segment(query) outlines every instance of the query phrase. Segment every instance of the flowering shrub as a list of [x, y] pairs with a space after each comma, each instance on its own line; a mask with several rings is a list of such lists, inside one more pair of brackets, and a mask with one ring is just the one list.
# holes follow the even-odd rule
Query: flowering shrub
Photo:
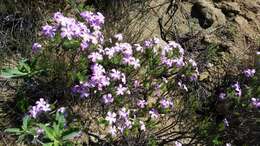
[[[31, 107], [27, 113], [26, 120], [30, 119], [35, 120], [33, 132], [28, 133], [33, 136], [34, 142], [40, 144], [52, 141], [54, 145], [61, 145], [65, 143], [73, 143], [73, 141], [66, 141], [80, 135], [77, 133], [72, 133], [66, 136], [67, 131], [66, 126], [71, 127], [78, 125], [80, 130], [84, 133], [93, 136], [99, 140], [120, 145], [126, 144], [153, 145], [158, 143], [163, 144], [170, 142], [175, 141], [175, 145], [179, 145], [186, 139], [192, 145], [196, 136], [196, 131], [202, 126], [194, 121], [196, 121], [195, 109], [199, 108], [200, 104], [200, 100], [195, 95], [197, 79], [199, 75], [197, 64], [194, 60], [186, 56], [185, 51], [180, 44], [171, 41], [164, 45], [158, 38], [153, 38], [137, 44], [132, 44], [125, 42], [123, 34], [116, 34], [109, 38], [105, 38], [102, 32], [102, 27], [105, 23], [105, 19], [101, 13], [96, 13], [85, 11], [75, 18], [66, 16], [60, 12], [55, 13], [49, 23], [43, 26], [41, 33], [42, 37], [40, 42], [34, 43], [32, 47], [33, 57], [37, 65], [37, 70], [48, 73], [37, 75], [47, 80], [53, 76], [60, 78], [67, 79], [59, 86], [66, 86], [65, 91], [67, 97], [71, 98], [76, 97], [79, 102], [77, 106], [82, 106], [85, 108], [83, 103], [92, 103], [91, 108], [86, 110], [100, 109], [97, 116], [92, 119], [87, 119], [92, 123], [98, 124], [79, 125], [80, 122], [71, 121], [71, 124], [64, 124], [65, 117], [59, 113], [64, 113], [64, 108], [60, 108], [57, 112], [55, 121], [50, 127], [50, 117], [52, 116], [51, 105], [41, 98], [36, 103], [36, 105]], [[219, 96], [220, 100], [233, 97], [236, 99], [241, 97], [243, 93], [239, 82], [234, 82], [226, 92], [222, 92]], [[256, 72], [254, 69], [247, 69], [242, 73], [248, 78], [253, 77]], [[252, 106], [258, 108], [260, 103], [259, 99], [252, 97]], [[49, 124], [39, 124], [42, 120], [47, 120]], [[87, 122], [85, 118], [80, 117], [80, 121]], [[65, 98], [59, 97], [58, 101], [65, 100]], [[46, 133], [42, 138], [39, 133]], [[173, 129], [177, 132], [167, 133]], [[224, 119], [227, 126], [228, 120]], [[20, 135], [20, 130], [16, 129]], [[215, 139], [215, 144], [219, 142]]]

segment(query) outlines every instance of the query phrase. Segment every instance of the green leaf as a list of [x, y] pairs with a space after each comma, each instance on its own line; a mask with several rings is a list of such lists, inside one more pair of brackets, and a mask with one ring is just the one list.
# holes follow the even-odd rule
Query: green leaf
[[28, 63], [28, 59], [23, 59], [19, 62], [18, 67], [18, 69], [21, 71], [28, 73], [32, 72], [31, 71], [31, 67], [28, 65], [27, 61]]
[[64, 115], [58, 112], [56, 112], [56, 121], [58, 121], [58, 126], [62, 129], [64, 126], [66, 121]]
[[58, 124], [54, 123], [53, 122], [53, 126], [52, 126], [54, 130], [54, 133], [55, 137], [60, 138], [61, 136], [61, 134], [63, 130], [61, 129], [60, 128]]
[[8, 79], [22, 77], [28, 75], [28, 73], [25, 73], [18, 70], [18, 68], [12, 68], [14, 69], [10, 68], [6, 68], [6, 69], [1, 70], [0, 75], [0, 77]]
[[44, 143], [43, 146], [53, 146], [53, 145], [52, 141], [51, 143]]
[[23, 118], [23, 122], [22, 129], [26, 131], [28, 128], [28, 124], [30, 121], [30, 117], [28, 115]]
[[79, 47], [80, 47], [80, 42], [77, 40], [65, 40], [62, 47], [65, 49], [70, 50], [71, 49], [75, 49]]
[[72, 132], [62, 137], [62, 140], [67, 140], [72, 139], [79, 135], [81, 133], [79, 131], [75, 131], [73, 132]]
[[44, 125], [40, 125], [41, 127], [42, 128], [43, 128], [47, 136], [50, 140], [55, 141], [56, 139], [54, 134], [54, 130]]
[[19, 136], [17, 141], [18, 143], [22, 143], [26, 136], [27, 135], [23, 134]]
[[22, 131], [18, 128], [9, 128], [5, 130], [5, 132], [12, 133], [20, 134]]

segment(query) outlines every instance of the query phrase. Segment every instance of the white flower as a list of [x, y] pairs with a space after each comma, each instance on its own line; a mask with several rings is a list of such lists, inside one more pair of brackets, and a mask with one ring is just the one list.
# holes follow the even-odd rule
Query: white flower
[[116, 113], [112, 112], [109, 111], [107, 114], [106, 118], [104, 118], [108, 121], [110, 125], [116, 122]]

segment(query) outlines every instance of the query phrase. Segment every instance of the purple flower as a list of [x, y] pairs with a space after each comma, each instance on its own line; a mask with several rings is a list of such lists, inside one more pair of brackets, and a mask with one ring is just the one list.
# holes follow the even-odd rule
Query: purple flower
[[40, 100], [36, 102], [37, 107], [41, 110], [45, 112], [52, 110], [50, 109], [50, 105], [42, 98], [40, 98]]
[[66, 108], [64, 107], [62, 107], [57, 110], [57, 111], [61, 113], [65, 113]]
[[44, 129], [40, 128], [36, 128], [36, 135], [33, 137], [37, 138], [42, 134], [44, 133]]
[[183, 60], [183, 57], [177, 59], [173, 59], [173, 63], [178, 67], [183, 67], [185, 64]]
[[172, 67], [173, 65], [173, 60], [172, 59], [168, 59], [167, 57], [162, 56], [161, 59], [162, 64], [167, 65], [165, 66]]
[[225, 93], [221, 93], [220, 92], [219, 97], [221, 100], [225, 99], [226, 95]]
[[88, 11], [83, 11], [85, 12], [80, 13], [80, 16], [87, 21], [90, 25], [92, 27], [96, 30], [97, 30], [101, 29], [101, 25], [105, 24], [104, 23], [104, 19], [105, 19], [103, 15], [100, 13], [99, 12], [96, 14], [93, 13]]
[[36, 118], [40, 113], [45, 112], [51, 111], [50, 106], [43, 98], [40, 98], [39, 101], [36, 102], [36, 105], [31, 108], [29, 112], [31, 117]]
[[235, 89], [236, 95], [240, 97], [242, 94], [242, 92], [240, 86], [238, 82], [237, 82], [233, 85], [231, 86]]
[[106, 73], [104, 67], [102, 65], [98, 64], [95, 64], [91, 66], [92, 71], [93, 73], [90, 79], [90, 83], [91, 87], [96, 87], [100, 90], [102, 90], [102, 88], [109, 85], [110, 83], [110, 78], [109, 78], [104, 74]]
[[153, 43], [152, 40], [145, 40], [144, 42], [144, 46], [147, 48], [149, 48], [153, 47]]
[[140, 108], [145, 108], [145, 107], [147, 104], [148, 103], [144, 100], [138, 100], [137, 102], [137, 106]]
[[173, 106], [173, 103], [171, 101], [167, 100], [165, 98], [161, 100], [160, 103], [163, 109], [164, 108], [170, 108], [168, 107]]
[[139, 121], [140, 125], [140, 129], [143, 131], [146, 131], [146, 127], [143, 121]]
[[42, 46], [42, 45], [38, 43], [34, 43], [32, 47], [32, 52], [35, 53], [39, 51], [39, 50]]
[[123, 74], [119, 71], [115, 69], [112, 69], [110, 75], [111, 78], [115, 80], [120, 80], [121, 78], [121, 74]]
[[197, 63], [192, 59], [189, 59], [189, 62], [193, 67], [197, 67]]
[[76, 85], [72, 88], [72, 92], [78, 94], [76, 93], [80, 94], [81, 99], [82, 98], [85, 98], [89, 96], [89, 86], [87, 82], [84, 84]]
[[168, 45], [173, 48], [179, 48], [177, 49], [182, 48], [180, 44], [179, 44], [174, 41], [169, 41]]
[[223, 120], [225, 126], [228, 127], [229, 125], [229, 123], [226, 118]]
[[71, 40], [73, 36], [73, 31], [69, 28], [71, 27], [66, 26], [68, 27], [62, 27], [61, 30], [61, 37], [63, 38], [67, 37], [70, 41]]
[[109, 111], [107, 114], [106, 118], [105, 118], [109, 123], [111, 125], [116, 122], [116, 113], [112, 112]]
[[255, 69], [247, 69], [243, 71], [244, 75], [249, 78], [254, 76], [254, 75], [256, 71]]
[[85, 41], [82, 41], [80, 45], [80, 46], [83, 51], [87, 48], [89, 47], [89, 42]]
[[149, 113], [152, 119], [156, 119], [159, 118], [159, 114], [157, 110], [155, 109], [153, 109], [149, 111]]
[[112, 94], [108, 93], [110, 94], [106, 94], [102, 96], [103, 102], [106, 104], [112, 103], [114, 101], [114, 97], [113, 99]]
[[117, 45], [117, 50], [118, 52], [121, 51], [125, 57], [129, 57], [132, 56], [133, 52], [132, 47], [129, 43], [120, 43], [118, 44]]
[[120, 118], [124, 118], [124, 119], [128, 118], [129, 114], [129, 110], [128, 110], [124, 107], [122, 108], [118, 111], [118, 116], [119, 114]]
[[153, 40], [153, 44], [155, 44], [155, 45], [160, 43], [160, 39], [156, 37], [154, 37]]
[[109, 130], [109, 132], [112, 136], [116, 136], [116, 133], [117, 131], [115, 126], [110, 126], [108, 132]]
[[260, 99], [252, 98], [251, 99], [251, 104], [256, 108], [260, 108]]
[[185, 91], [189, 91], [188, 90], [187, 86], [180, 81], [178, 83], [179, 87], [185, 90]]
[[226, 146], [231, 146], [231, 144], [230, 143], [226, 143]]
[[190, 77], [190, 81], [197, 81], [198, 77], [198, 74], [197, 73], [193, 73]]
[[53, 38], [55, 35], [55, 33], [56, 29], [54, 27], [47, 24], [48, 25], [44, 25], [42, 28], [42, 34], [47, 37]]
[[116, 95], [123, 95], [127, 92], [128, 88], [127, 87], [123, 87], [122, 84], [119, 84], [118, 88], [117, 86], [116, 89]]
[[175, 141], [175, 146], [182, 146], [182, 143], [181, 143], [177, 141]]
[[140, 81], [139, 80], [135, 80], [134, 83], [134, 87], [136, 88], [140, 87]]
[[114, 55], [116, 52], [114, 48], [115, 47], [110, 47], [112, 48], [105, 48], [104, 52], [105, 50], [105, 55], [107, 55], [110, 60]]
[[136, 69], [140, 67], [140, 60], [135, 58], [131, 56], [129, 57], [124, 57], [123, 60], [124, 65], [125, 64], [131, 65], [135, 68], [133, 69]]
[[126, 85], [126, 77], [124, 73], [121, 73], [121, 77], [122, 75], [121, 80], [124, 85], [125, 83]]
[[258, 51], [257, 50], [256, 55], [260, 55], [260, 51]]
[[123, 35], [121, 33], [119, 34], [114, 35], [114, 39], [115, 37], [118, 41], [122, 41], [123, 39]]
[[103, 56], [99, 53], [97, 52], [93, 52], [88, 56], [89, 60], [90, 58], [92, 62], [95, 62], [103, 60]]
[[135, 50], [139, 52], [144, 52], [144, 51], [143, 47], [139, 44], [134, 44]]

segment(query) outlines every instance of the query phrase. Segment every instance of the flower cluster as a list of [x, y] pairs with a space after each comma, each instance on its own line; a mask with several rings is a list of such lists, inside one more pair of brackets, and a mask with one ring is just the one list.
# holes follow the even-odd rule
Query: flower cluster
[[[71, 17], [67, 17], [59, 12], [55, 13], [51, 22], [42, 27], [42, 35], [48, 39], [58, 37], [62, 44], [65, 41], [75, 41], [79, 42], [78, 48], [80, 55], [86, 58], [89, 66], [85, 75], [85, 79], [72, 87], [72, 92], [82, 98], [98, 98], [104, 106], [107, 114], [104, 118], [109, 124], [109, 133], [114, 136], [118, 134], [124, 134], [125, 129], [130, 130], [138, 125], [139, 130], [146, 131], [148, 121], [159, 121], [161, 117], [165, 116], [167, 112], [172, 112], [174, 108], [175, 93], [165, 94], [166, 89], [175, 86], [187, 91], [189, 87], [185, 82], [196, 81], [199, 74], [196, 61], [186, 58], [184, 49], [177, 42], [171, 41], [165, 45], [161, 45], [160, 39], [155, 37], [151, 39], [146, 40], [142, 43], [138, 44], [131, 44], [124, 41], [124, 36], [120, 34], [113, 35], [113, 37], [106, 40], [101, 30], [104, 23], [104, 18], [102, 14], [85, 11], [80, 14], [82, 22]], [[44, 47], [37, 43], [33, 45], [33, 50], [37, 50]], [[60, 109], [60, 112], [64, 112], [64, 109]]]
[[[177, 67], [183, 67], [185, 65], [184, 58], [184, 49], [177, 43], [173, 41], [170, 41], [169, 44], [166, 45], [162, 50], [161, 55], [161, 59], [162, 63], [168, 66], [168, 67], [172, 67], [174, 65]], [[178, 49], [178, 53], [177, 56], [172, 56], [172, 51], [176, 51], [173, 49]]]
[[[118, 132], [124, 134], [122, 133], [126, 130], [124, 129], [128, 129], [132, 128], [135, 119], [134, 118], [130, 118], [130, 110], [129, 110], [124, 107], [122, 108], [120, 108], [117, 113], [108, 111], [106, 118], [104, 118], [108, 121], [109, 125], [109, 130], [108, 128], [109, 133], [113, 136], [116, 136]], [[146, 127], [143, 121], [139, 120], [140, 130], [145, 131], [146, 129]]]
[[[77, 21], [75, 18], [70, 17], [66, 17], [60, 12], [56, 12], [53, 17], [52, 20], [52, 24], [47, 24], [42, 27], [42, 29], [41, 34], [46, 37], [49, 38], [54, 38], [60, 31], [60, 36], [64, 39], [72, 40], [73, 39], [77, 39], [81, 40], [81, 49], [83, 50], [87, 48], [92, 44], [96, 44], [104, 42], [103, 41], [103, 36], [100, 30], [102, 26], [104, 23], [104, 16], [100, 13], [95, 14], [91, 12], [85, 11], [87, 12], [83, 12], [79, 15], [84, 19], [86, 23]], [[36, 49], [40, 48], [38, 44], [34, 44], [33, 51]]]
[[42, 98], [40, 98], [39, 101], [36, 102], [36, 105], [31, 108], [29, 112], [31, 117], [36, 118], [37, 118], [37, 116], [43, 112], [46, 112], [51, 111], [50, 105]]

